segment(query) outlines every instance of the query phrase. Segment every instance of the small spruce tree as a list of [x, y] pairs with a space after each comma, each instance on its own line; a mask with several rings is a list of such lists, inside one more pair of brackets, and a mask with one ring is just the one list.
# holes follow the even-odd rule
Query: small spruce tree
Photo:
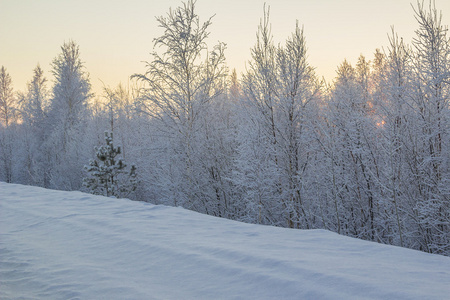
[[89, 175], [83, 179], [83, 184], [89, 191], [91, 193], [98, 195], [103, 195], [108, 197], [112, 196], [117, 198], [126, 197], [131, 193], [135, 191], [137, 187], [136, 168], [133, 164], [128, 172], [127, 166], [119, 155], [121, 154], [121, 148], [113, 146], [113, 133], [105, 132], [105, 138], [106, 144], [99, 147], [95, 147], [96, 155], [97, 159], [91, 160], [89, 161], [89, 165], [85, 165], [84, 168]]

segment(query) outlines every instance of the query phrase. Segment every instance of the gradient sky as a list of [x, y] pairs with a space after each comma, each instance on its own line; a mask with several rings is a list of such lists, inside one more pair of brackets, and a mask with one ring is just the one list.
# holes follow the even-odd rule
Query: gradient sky
[[[113, 88], [120, 82], [126, 84], [131, 74], [145, 72], [143, 61], [152, 59], [149, 54], [153, 49], [153, 39], [161, 35], [162, 31], [158, 26], [155, 17], [165, 15], [169, 9], [182, 5], [180, 0], [0, 0], [0, 65], [4, 66], [12, 77], [14, 90], [25, 91], [27, 82], [31, 80], [35, 66], [39, 63], [44, 70], [48, 80], [52, 83], [51, 62], [60, 52], [61, 45], [66, 41], [73, 40], [80, 46], [81, 56], [89, 73], [94, 92], [99, 92], [104, 84]], [[388, 43], [387, 34], [391, 32], [391, 24], [406, 42], [410, 43], [418, 26], [411, 5], [416, 0], [227, 0], [197, 0], [196, 9], [201, 21], [215, 14], [210, 27], [211, 34], [207, 44], [211, 46], [219, 40], [227, 44], [226, 58], [229, 69], [236, 68], [239, 74], [244, 71], [246, 63], [250, 58], [250, 48], [255, 44], [257, 27], [263, 14], [263, 6], [265, 2], [269, 5], [273, 36], [276, 43], [283, 42], [294, 31], [296, 19], [304, 28], [309, 54], [309, 63], [316, 68], [316, 73], [330, 82], [334, 77], [337, 66], [345, 59], [354, 64], [361, 53], [371, 60], [376, 48], [386, 47]], [[450, 15], [450, 0], [436, 0], [436, 7], [443, 12], [443, 24], [449, 25]]]

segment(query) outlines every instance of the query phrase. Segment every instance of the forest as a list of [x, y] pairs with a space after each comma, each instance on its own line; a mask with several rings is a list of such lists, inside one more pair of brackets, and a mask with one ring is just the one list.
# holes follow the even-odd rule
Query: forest
[[344, 60], [337, 68], [333, 83], [324, 82], [308, 62], [307, 44], [303, 29], [298, 23], [284, 43], [276, 45], [271, 34], [270, 13], [266, 6], [257, 30], [255, 44], [250, 50], [246, 71], [239, 75], [226, 65], [226, 44], [208, 45], [209, 28], [214, 18], [203, 20], [195, 13], [195, 1], [190, 0], [157, 19], [161, 30], [144, 74], [133, 74], [128, 85], [104, 86], [102, 94], [92, 93], [89, 75], [81, 59], [80, 46], [74, 41], [65, 42], [51, 64], [51, 81], [45, 77], [41, 66], [37, 64], [25, 91], [13, 91], [12, 79], [4, 65], [0, 70], [0, 181], [68, 191], [76, 190], [114, 197], [181, 207], [201, 213], [245, 222], [299, 229], [326, 229], [347, 236], [450, 256], [450, 40], [440, 12], [433, 3], [417, 2], [411, 10], [417, 21], [414, 40], [409, 45], [392, 29], [383, 50], [375, 49], [372, 58], [360, 56], [355, 66]]

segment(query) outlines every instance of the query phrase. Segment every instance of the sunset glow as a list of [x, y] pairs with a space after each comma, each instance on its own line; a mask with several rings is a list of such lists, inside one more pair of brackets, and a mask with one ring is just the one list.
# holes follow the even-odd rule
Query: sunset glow
[[[81, 57], [85, 64], [95, 92], [100, 92], [104, 84], [108, 86], [115, 86], [121, 82], [126, 84], [130, 75], [144, 71], [144, 62], [150, 59], [149, 53], [153, 51], [153, 39], [162, 33], [154, 17], [166, 14], [170, 7], [174, 8], [181, 4], [180, 0], [157, 1], [153, 0], [113, 1], [100, 0], [94, 1], [82, 0], [78, 1], [72, 0], [65, 1], [49, 0], [36, 1], [28, 0], [1, 0], [0, 5], [0, 34], [1, 38], [0, 61], [10, 73], [15, 90], [25, 90], [27, 81], [31, 80], [33, 68], [40, 62], [47, 78], [51, 80], [50, 64], [58, 53], [63, 43], [73, 39], [80, 47]], [[230, 69], [235, 68], [239, 74], [244, 71], [250, 56], [250, 49], [256, 41], [256, 30], [263, 13], [263, 6], [266, 1], [270, 8], [270, 19], [275, 43], [283, 42], [293, 31], [297, 19], [304, 27], [310, 64], [316, 68], [316, 73], [330, 82], [334, 77], [337, 66], [345, 59], [354, 64], [361, 53], [372, 61], [374, 50], [388, 45], [387, 34], [393, 24], [401, 37], [409, 44], [417, 26], [410, 0], [395, 0], [365, 1], [351, 0], [335, 1], [329, 0], [307, 1], [280, 0], [275, 2], [260, 0], [224, 0], [212, 1], [198, 0], [196, 6], [201, 22], [213, 15], [209, 45], [221, 41], [227, 43], [226, 58]], [[450, 16], [450, 1], [437, 0], [436, 5], [443, 13], [443, 23], [448, 25]]]

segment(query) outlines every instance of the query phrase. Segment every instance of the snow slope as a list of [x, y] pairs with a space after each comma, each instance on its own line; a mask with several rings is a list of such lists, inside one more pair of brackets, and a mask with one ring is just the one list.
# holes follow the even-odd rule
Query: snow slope
[[0, 183], [0, 299], [24, 298], [29, 299], [450, 299], [450, 258], [397, 247], [382, 245], [341, 236], [324, 230], [293, 230], [241, 223], [199, 214], [187, 210], [119, 199], [113, 199], [76, 192], [52, 191], [34, 187]]

